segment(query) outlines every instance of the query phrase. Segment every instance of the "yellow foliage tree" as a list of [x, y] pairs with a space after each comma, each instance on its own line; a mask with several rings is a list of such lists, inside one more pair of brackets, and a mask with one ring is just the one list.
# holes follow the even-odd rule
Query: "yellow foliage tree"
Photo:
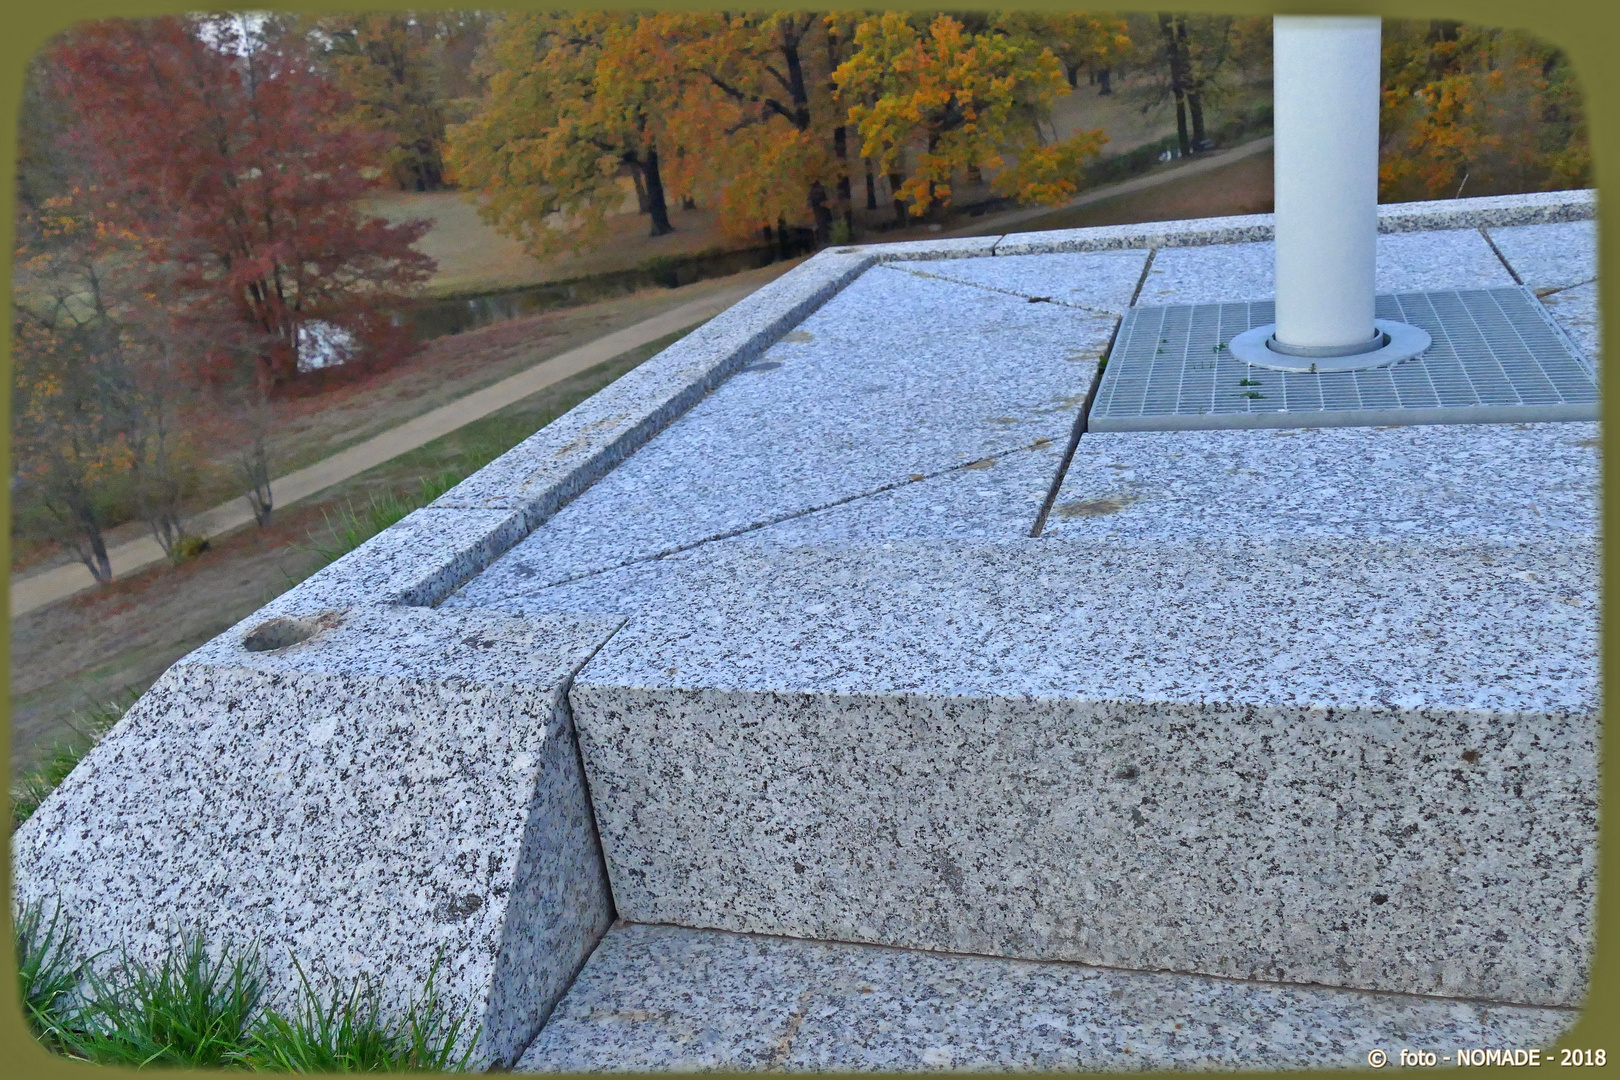
[[482, 109], [469, 120], [447, 130], [446, 162], [453, 179], [480, 201], [480, 214], [498, 230], [520, 240], [536, 256], [599, 239], [608, 214], [618, 210], [626, 198], [620, 179], [626, 172], [645, 190], [655, 236], [672, 231], [663, 194], [661, 150], [668, 124], [665, 112], [671, 96], [656, 67], [640, 65], [639, 16], [617, 13], [511, 13], [491, 28], [488, 93]]
[[1390, 22], [1385, 23], [1381, 128], [1380, 196], [1387, 201], [1569, 188], [1589, 185], [1591, 161], [1580, 92], [1561, 52], [1520, 32], [1448, 22]]
[[[1107, 137], [1100, 131], [1083, 132], [1053, 144], [1044, 144], [1039, 122], [1057, 96], [1070, 92], [1061, 64], [1052, 51], [1028, 36], [997, 29], [971, 35], [957, 19], [941, 14], [923, 31], [909, 17], [892, 12], [864, 20], [856, 30], [857, 51], [833, 76], [841, 95], [851, 102], [848, 117], [863, 137], [863, 153], [891, 169], [905, 148], [916, 148], [916, 166], [899, 191], [917, 217], [950, 202], [955, 175], [966, 169], [994, 174], [992, 188], [1022, 201], [1057, 203], [1070, 198], [1079, 187], [1081, 162], [1097, 153]], [[1006, 168], [1008, 155], [1017, 161]]]

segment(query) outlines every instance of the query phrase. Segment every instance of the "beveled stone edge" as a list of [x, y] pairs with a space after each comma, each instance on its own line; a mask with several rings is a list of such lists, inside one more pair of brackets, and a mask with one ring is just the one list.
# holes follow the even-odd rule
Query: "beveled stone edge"
[[[1129, 248], [1198, 246], [1266, 241], [1274, 238], [1274, 214], [1262, 214], [1005, 235], [992, 251], [995, 256], [1114, 250]], [[1486, 227], [1504, 227], [1596, 219], [1596, 192], [1590, 188], [1582, 190], [1388, 204], [1379, 206], [1379, 232], [1384, 234]], [[909, 257], [899, 253], [893, 259]]]
[[422, 507], [249, 616], [256, 621], [275, 615], [307, 614], [359, 604], [433, 607], [466, 583], [748, 362], [755, 359], [877, 261], [872, 255], [825, 251], [741, 301], [535, 433], [428, 506]]

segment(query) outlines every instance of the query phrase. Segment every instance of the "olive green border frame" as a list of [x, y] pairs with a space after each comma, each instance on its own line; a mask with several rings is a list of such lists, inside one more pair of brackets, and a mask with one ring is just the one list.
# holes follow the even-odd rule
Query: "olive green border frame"
[[[1522, 28], [1561, 48], [1569, 58], [1584, 93], [1597, 184], [1602, 203], [1620, 172], [1620, 4], [1613, 0], [1381, 0], [1286, 0], [1278, 5], [1247, 0], [1177, 0], [1166, 4], [1105, 0], [1092, 4], [1038, 0], [957, 5], [916, 0], [887, 0], [854, 5], [862, 9], [1167, 10], [1248, 14], [1361, 14], [1413, 19], [1452, 18], [1483, 25]], [[0, 15], [0, 146], [4, 147], [5, 167], [0, 176], [0, 200], [6, 208], [0, 226], [5, 251], [12, 252], [17, 116], [26, 61], [51, 37], [79, 21], [112, 16], [144, 16], [195, 10], [200, 6], [174, 0], [62, 0]], [[1620, 1050], [1619, 1023], [1602, 1024], [1600, 1016], [1620, 1017], [1620, 852], [1599, 820], [1599, 921], [1590, 997], [1581, 1018], [1559, 1046], [1608, 1051], [1611, 1069]], [[0, 917], [0, 970], [0, 1076], [82, 1077], [95, 1072], [124, 1072], [69, 1062], [49, 1055], [31, 1039], [18, 1007], [11, 925], [9, 823], [0, 824], [7, 854], [0, 868], [0, 889], [7, 901]], [[770, 2], [726, 4], [661, 0], [585, 0], [572, 4], [500, 0], [495, 3], [462, 3], [465, 8], [512, 9], [574, 8], [593, 9], [833, 9], [840, 5]], [[1620, 239], [1605, 228], [1599, 212], [1600, 310], [1610, 315], [1620, 310]], [[237, 9], [322, 11], [456, 8], [457, 3], [404, 3], [399, 0], [249, 3]], [[1602, 469], [1602, 533], [1605, 579], [1620, 543], [1620, 507], [1612, 470]], [[9, 477], [10, 257], [3, 268], [7, 307], [6, 332], [0, 360], [9, 376], [0, 385], [0, 409], [8, 419], [6, 438], [0, 442], [0, 472]], [[1601, 667], [1605, 687], [1620, 658], [1620, 635], [1605, 635], [1602, 642]], [[1603, 806], [1620, 803], [1620, 782], [1615, 771], [1601, 767]], [[1606, 394], [1601, 407], [1605, 433], [1620, 420], [1620, 397]], [[0, 751], [9, 762], [9, 696], [0, 733]], [[1603, 625], [1615, 625], [1615, 605], [1605, 589], [1601, 607]], [[10, 611], [0, 634], [8, 686]], [[9, 521], [9, 484], [0, 485], [0, 513]], [[9, 558], [9, 528], [0, 534], [0, 550]], [[1607, 318], [1612, 341], [1617, 321]], [[1380, 1075], [1364, 1067], [1356, 1075]], [[9, 816], [9, 799], [0, 814]]]

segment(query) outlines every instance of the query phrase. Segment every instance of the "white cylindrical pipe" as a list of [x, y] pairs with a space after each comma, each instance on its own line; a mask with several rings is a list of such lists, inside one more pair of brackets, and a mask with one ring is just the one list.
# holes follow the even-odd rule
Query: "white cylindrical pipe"
[[1374, 307], [1377, 210], [1381, 24], [1377, 17], [1277, 16], [1274, 20], [1276, 323], [1274, 348], [1320, 355], [1375, 347]]

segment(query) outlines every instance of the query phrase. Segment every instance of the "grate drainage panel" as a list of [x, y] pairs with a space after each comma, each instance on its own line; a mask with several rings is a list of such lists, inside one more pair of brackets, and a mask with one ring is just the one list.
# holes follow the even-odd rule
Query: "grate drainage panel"
[[1240, 332], [1275, 320], [1273, 301], [1132, 307], [1123, 320], [1086, 426], [1093, 432], [1598, 420], [1598, 394], [1594, 370], [1527, 287], [1390, 294], [1377, 297], [1375, 317], [1414, 324], [1430, 334], [1434, 343], [1423, 355], [1382, 368], [1347, 372], [1285, 373], [1249, 365], [1230, 356], [1226, 345]]

